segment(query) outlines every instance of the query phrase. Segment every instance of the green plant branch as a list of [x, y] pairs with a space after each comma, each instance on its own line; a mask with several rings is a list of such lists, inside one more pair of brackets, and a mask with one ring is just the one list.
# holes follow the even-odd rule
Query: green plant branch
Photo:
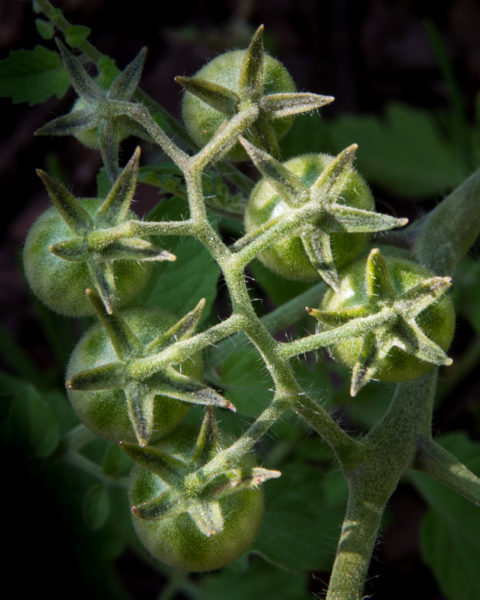
[[480, 232], [480, 211], [478, 207], [480, 192], [480, 169], [477, 169], [474, 173], [444, 199], [422, 222], [421, 227], [416, 229], [417, 237], [413, 250], [417, 260], [426, 266], [429, 270], [442, 275], [452, 274], [461, 258], [468, 252]]
[[416, 470], [426, 473], [476, 505], [480, 507], [480, 478], [473, 473], [453, 455], [443, 448], [431, 438], [420, 439], [417, 457], [414, 466]]
[[66, 463], [76, 467], [89, 474], [104, 484], [110, 486], [119, 487], [127, 490], [129, 481], [127, 477], [122, 477], [114, 478], [106, 475], [101, 467], [78, 452], [70, 451], [64, 455], [64, 460]]

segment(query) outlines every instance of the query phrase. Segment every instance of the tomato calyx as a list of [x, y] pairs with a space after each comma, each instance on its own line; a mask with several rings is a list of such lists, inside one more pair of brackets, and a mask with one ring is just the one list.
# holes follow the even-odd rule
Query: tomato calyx
[[172, 456], [153, 446], [143, 447], [123, 442], [119, 445], [138, 464], [161, 478], [168, 487], [159, 495], [146, 502], [132, 507], [133, 514], [143, 520], [149, 520], [174, 517], [187, 512], [197, 527], [205, 537], [210, 537], [223, 531], [225, 514], [223, 516], [220, 500], [226, 496], [248, 489], [254, 489], [267, 480], [279, 477], [281, 472], [248, 465], [237, 468], [225, 469], [218, 473], [213, 482], [200, 484], [196, 486], [186, 485], [187, 478], [221, 451], [222, 446], [213, 407], [209, 406], [206, 410], [204, 419], [194, 446], [188, 458], [180, 459]]
[[174, 80], [187, 91], [191, 93], [210, 106], [230, 119], [252, 105], [258, 107], [258, 117], [249, 127], [248, 137], [257, 144], [266, 149], [275, 156], [279, 155], [278, 139], [271, 122], [278, 119], [287, 118], [302, 113], [318, 109], [333, 101], [334, 97], [308, 93], [291, 92], [264, 94], [264, 48], [263, 37], [264, 27], [260, 26], [255, 33], [245, 54], [240, 71], [236, 92], [218, 83], [197, 77], [176, 76]]
[[118, 169], [119, 142], [121, 138], [125, 136], [125, 131], [133, 131], [145, 138], [145, 132], [138, 131], [138, 127], [129, 119], [123, 116], [119, 116], [114, 106], [120, 102], [129, 102], [135, 92], [141, 76], [146, 56], [146, 48], [142, 48], [138, 54], [114, 80], [108, 90], [103, 90], [86, 71], [79, 60], [57, 38], [57, 43], [63, 64], [73, 87], [83, 102], [78, 104], [69, 114], [51, 120], [36, 131], [34, 135], [50, 135], [59, 136], [91, 133], [92, 129], [98, 131], [98, 144], [106, 170], [112, 183], [116, 178]]
[[153, 261], [175, 261], [175, 256], [145, 239], [126, 233], [122, 235], [117, 228], [127, 220], [136, 185], [140, 154], [138, 146], [130, 160], [115, 182], [106, 198], [100, 205], [92, 217], [83, 206], [80, 199], [75, 198], [71, 192], [62, 184], [42, 170], [37, 171], [49, 194], [51, 200], [73, 234], [71, 238], [52, 244], [49, 248], [50, 252], [61, 259], [74, 262], [83, 262], [87, 264], [91, 277], [108, 311], [111, 313], [115, 298], [115, 280], [113, 270], [114, 260]]
[[[342, 193], [352, 172], [357, 145], [353, 144], [345, 149], [331, 161], [310, 186], [306, 184], [294, 173], [268, 153], [252, 144], [244, 138], [240, 137], [240, 142], [260, 172], [284, 202], [289, 210], [274, 216], [271, 222], [263, 223], [261, 227], [248, 233], [249, 241], [256, 239], [270, 229], [277, 228], [279, 237], [284, 234], [284, 227], [290, 221], [289, 227], [300, 239], [304, 250], [312, 266], [326, 283], [335, 290], [338, 290], [339, 277], [332, 250], [331, 235], [339, 232], [356, 233], [368, 233], [382, 231], [405, 225], [408, 221], [370, 210], [342, 204]], [[236, 246], [241, 248], [242, 238]], [[274, 239], [268, 232], [270, 242]], [[298, 224], [296, 230], [293, 224]]]
[[452, 361], [440, 346], [427, 336], [416, 322], [416, 318], [426, 309], [433, 304], [447, 291], [451, 284], [451, 278], [433, 276], [401, 293], [395, 293], [386, 262], [379, 249], [372, 249], [366, 263], [367, 303], [360, 305], [332, 311], [327, 310], [307, 309], [310, 314], [329, 327], [341, 326], [351, 320], [367, 317], [361, 350], [353, 366], [350, 393], [354, 397], [361, 388], [373, 378], [382, 367], [385, 358], [394, 346], [411, 356], [434, 365], [450, 365]]
[[98, 390], [122, 390], [126, 396], [129, 417], [138, 442], [142, 446], [147, 445], [152, 433], [154, 420], [154, 401], [157, 396], [164, 396], [192, 404], [205, 405], [214, 405], [235, 411], [235, 407], [215, 390], [196, 380], [180, 372], [173, 366], [169, 364], [158, 366], [146, 377], [142, 374], [137, 374], [131, 367], [135, 359], [153, 356], [172, 343], [190, 337], [198, 324], [205, 304], [204, 298], [199, 302], [196, 308], [176, 323], [167, 331], [145, 346], [129, 327], [120, 314], [114, 311], [108, 313], [97, 292], [87, 289], [87, 294], [92, 303], [119, 360], [77, 373], [66, 382], [67, 389], [83, 391]]

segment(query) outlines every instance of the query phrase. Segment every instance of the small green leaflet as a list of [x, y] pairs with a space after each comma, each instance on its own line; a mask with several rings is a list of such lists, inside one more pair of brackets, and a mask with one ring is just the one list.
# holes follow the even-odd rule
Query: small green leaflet
[[[478, 600], [480, 596], [480, 580], [478, 576], [480, 549], [480, 509], [430, 477], [418, 472], [411, 472], [410, 477], [417, 489], [430, 506], [421, 526], [420, 535], [420, 547], [423, 558], [432, 570], [443, 592], [449, 600]], [[438, 442], [476, 473], [480, 473], [480, 444], [472, 442], [462, 433], [453, 433], [442, 437]]]
[[10, 97], [14, 103], [27, 102], [31, 105], [43, 102], [54, 95], [62, 99], [70, 85], [69, 79], [62, 65], [59, 55], [55, 52], [39, 45], [32, 50], [17, 50], [9, 52], [9, 57], [0, 62], [0, 97]]
[[109, 515], [109, 501], [108, 494], [103, 484], [99, 483], [89, 488], [89, 489], [85, 495], [83, 505], [83, 515], [84, 521], [88, 528], [93, 531], [100, 529], [105, 523]]

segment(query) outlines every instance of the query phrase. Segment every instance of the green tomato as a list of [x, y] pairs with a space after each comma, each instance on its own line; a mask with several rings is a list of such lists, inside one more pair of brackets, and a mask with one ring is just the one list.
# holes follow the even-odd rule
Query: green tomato
[[[49, 249], [50, 245], [72, 238], [72, 232], [54, 206], [50, 207], [40, 216], [29, 231], [23, 251], [23, 261], [26, 278], [31, 288], [41, 301], [51, 309], [61, 314], [74, 317], [86, 316], [95, 312], [85, 293], [85, 289], [94, 287], [86, 262], [74, 262], [65, 260], [54, 255]], [[134, 298], [147, 282], [151, 272], [151, 264], [119, 260], [113, 262], [113, 270], [115, 281], [116, 306], [124, 305]], [[88, 198], [83, 201], [84, 207], [92, 216], [103, 201], [96, 198]], [[130, 218], [136, 218], [134, 213], [130, 213]]]
[[[201, 572], [220, 568], [230, 563], [246, 551], [253, 541], [259, 529], [263, 514], [263, 489], [244, 489], [222, 497], [219, 502], [224, 519], [224, 529], [209, 538], [200, 531], [187, 512], [176, 516], [147, 520], [132, 515], [134, 527], [142, 543], [160, 561], [170, 566], [187, 571]], [[130, 503], [134, 506], [150, 501], [169, 488], [162, 479], [145, 468], [135, 465], [132, 471], [130, 485]], [[198, 432], [195, 428], [183, 425], [172, 434], [162, 439], [155, 447], [180, 460], [187, 461], [191, 458]], [[224, 432], [220, 431], [220, 438], [223, 448], [234, 441]], [[252, 458], [246, 455], [239, 466], [252, 465]]]
[[[190, 92], [184, 92], [182, 104], [182, 113], [186, 128], [194, 141], [201, 147], [207, 143], [226, 119], [225, 115], [212, 107]], [[221, 54], [209, 62], [196, 73], [195, 77], [216, 83], [237, 93], [240, 73], [246, 50], [236, 50]], [[280, 62], [268, 55], [264, 55], [264, 94], [295, 92], [296, 86], [288, 72]], [[293, 117], [273, 120], [271, 124], [278, 140], [282, 138], [288, 131], [293, 121]], [[248, 160], [248, 155], [238, 143], [227, 153], [227, 158], [233, 161], [243, 161]]]
[[[261, 252], [259, 259], [268, 268], [279, 275], [291, 280], [308, 282], [318, 280], [320, 276], [311, 263], [305, 251], [300, 237], [292, 234], [273, 241], [269, 247]], [[245, 214], [245, 226], [247, 233], [256, 229], [272, 219], [287, 213], [292, 210], [264, 177], [257, 184], [250, 195]], [[355, 258], [364, 248], [371, 237], [369, 233], [348, 233], [336, 232], [329, 235], [335, 265], [340, 268]], [[305, 154], [286, 161], [283, 165], [298, 177], [310, 188], [322, 172], [335, 158], [327, 154]], [[366, 210], [374, 210], [374, 201], [368, 185], [359, 173], [353, 170], [344, 188], [339, 203]]]
[[[340, 287], [338, 293], [329, 288], [322, 299], [321, 310], [336, 311], [368, 303], [366, 272], [366, 258], [361, 258], [345, 268], [341, 275]], [[455, 325], [455, 314], [452, 299], [447, 295], [442, 295], [437, 301], [426, 308], [414, 319], [424, 334], [444, 350], [448, 349], [453, 338]], [[379, 368], [375, 374], [375, 378], [381, 381], [397, 383], [414, 379], [434, 369], [434, 364], [420, 360], [395, 345], [381, 361]], [[416, 286], [424, 280], [434, 275], [422, 266], [402, 256], [403, 252], [395, 250], [391, 253], [383, 252], [393, 287], [396, 293], [400, 294]], [[359, 357], [362, 346], [362, 337], [353, 337], [339, 341], [329, 348], [333, 358], [351, 369]]]
[[[136, 436], [129, 418], [126, 397], [121, 389], [84, 391], [68, 389], [68, 395], [73, 408], [83, 423], [99, 436], [117, 443], [121, 441], [136, 443]], [[101, 324], [96, 324], [87, 331], [77, 344], [73, 351], [67, 367], [66, 380], [83, 371], [118, 361], [110, 340]], [[177, 319], [159, 308], [129, 308], [119, 313], [133, 332], [144, 345], [152, 341], [172, 326]], [[190, 405], [175, 399], [156, 395], [155, 402], [152, 441], [163, 436], [175, 428], [183, 419]], [[198, 354], [181, 364], [181, 370], [185, 375], [202, 380], [203, 367], [200, 355]]]

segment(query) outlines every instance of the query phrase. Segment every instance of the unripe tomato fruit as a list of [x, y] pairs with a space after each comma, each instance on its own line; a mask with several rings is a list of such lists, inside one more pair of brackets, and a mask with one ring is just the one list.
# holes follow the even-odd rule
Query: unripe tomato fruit
[[[252, 543], [260, 527], [264, 504], [262, 488], [246, 489], [220, 498], [221, 511], [224, 517], [224, 527], [222, 531], [209, 537], [201, 533], [187, 512], [177, 516], [148, 520], [132, 515], [134, 527], [140, 540], [151, 553], [163, 563], [182, 570], [198, 572], [218, 569], [228, 564], [240, 556]], [[135, 506], [151, 500], [166, 490], [168, 486], [161, 478], [142, 467], [135, 465], [132, 470], [130, 484], [130, 504]], [[198, 432], [194, 427], [182, 425], [175, 432], [159, 441], [155, 446], [173, 457], [186, 461], [192, 454]], [[223, 448], [234, 441], [225, 432], [219, 431]], [[252, 465], [252, 458], [246, 455], [239, 466]]]
[[[182, 101], [182, 114], [185, 125], [192, 138], [201, 148], [207, 143], [225, 120], [226, 116], [190, 92], [185, 92]], [[195, 77], [216, 83], [237, 93], [240, 73], [246, 50], [235, 50], [221, 54], [209, 62], [196, 73]], [[264, 94], [295, 92], [296, 88], [295, 83], [284, 66], [277, 60], [266, 54], [264, 54]], [[293, 121], [293, 116], [270, 121], [278, 140], [282, 138], [288, 131]], [[241, 145], [236, 144], [227, 154], [227, 158], [233, 161], [244, 161], [249, 159]]]
[[[260, 261], [268, 268], [279, 275], [291, 280], [302, 281], [314, 281], [321, 278], [312, 265], [304, 249], [301, 239], [294, 235], [289, 235], [272, 242], [259, 256]], [[292, 210], [264, 177], [257, 184], [251, 192], [245, 213], [245, 226], [247, 233], [256, 229], [268, 221]], [[334, 159], [330, 154], [306, 154], [290, 159], [282, 164], [310, 188], [322, 172]], [[345, 265], [361, 252], [368, 242], [370, 233], [349, 233], [335, 232], [330, 235], [331, 247], [335, 265], [339, 268]], [[337, 203], [367, 210], [374, 210], [374, 201], [368, 185], [361, 175], [353, 169]]]
[[[335, 311], [368, 303], [366, 275], [366, 258], [361, 258], [348, 266], [340, 273], [341, 279], [338, 293], [329, 288], [322, 299], [321, 310]], [[421, 312], [415, 319], [418, 326], [422, 329], [423, 333], [446, 352], [454, 336], [455, 316], [453, 303], [450, 297], [444, 294], [434, 303]], [[432, 370], [435, 365], [418, 359], [395, 345], [382, 360], [380, 369], [375, 373], [375, 379], [382, 381], [396, 383], [416, 378]], [[396, 293], [400, 294], [417, 285], [424, 280], [434, 275], [422, 266], [408, 259], [401, 257], [398, 249], [391, 254], [383, 252], [392, 284]], [[362, 346], [362, 337], [353, 337], [339, 341], [329, 348], [333, 358], [351, 369], [358, 359]]]
[[[32, 290], [47, 307], [61, 314], [74, 317], [86, 316], [94, 313], [93, 306], [86, 296], [85, 289], [94, 287], [86, 262], [74, 262], [65, 260], [54, 255], [49, 249], [50, 245], [73, 238], [73, 234], [55, 207], [51, 207], [42, 214], [33, 225], [27, 236], [23, 252], [23, 261], [26, 278]], [[147, 282], [151, 271], [151, 264], [144, 262], [118, 260], [114, 262], [115, 290], [116, 306], [124, 305], [134, 298]], [[103, 201], [96, 198], [85, 198], [82, 205], [92, 216]], [[130, 212], [131, 218], [136, 218], [135, 214]]]
[[[81, 391], [68, 389], [68, 397], [77, 415], [85, 425], [98, 435], [110, 441], [118, 443], [122, 441], [133, 443], [137, 442], [133, 428], [129, 418], [126, 398], [124, 392], [119, 389]], [[75, 346], [67, 367], [66, 380], [83, 371], [118, 361], [110, 340], [101, 324], [96, 324], [88, 330]], [[130, 328], [143, 344], [148, 344], [170, 328], [177, 319], [159, 308], [136, 307], [123, 310], [120, 314]], [[151, 441], [153, 441], [163, 436], [175, 428], [183, 419], [190, 405], [178, 400], [162, 396], [155, 396], [154, 423]], [[196, 379], [202, 379], [203, 368], [201, 358], [198, 354], [181, 364], [181, 372]]]

